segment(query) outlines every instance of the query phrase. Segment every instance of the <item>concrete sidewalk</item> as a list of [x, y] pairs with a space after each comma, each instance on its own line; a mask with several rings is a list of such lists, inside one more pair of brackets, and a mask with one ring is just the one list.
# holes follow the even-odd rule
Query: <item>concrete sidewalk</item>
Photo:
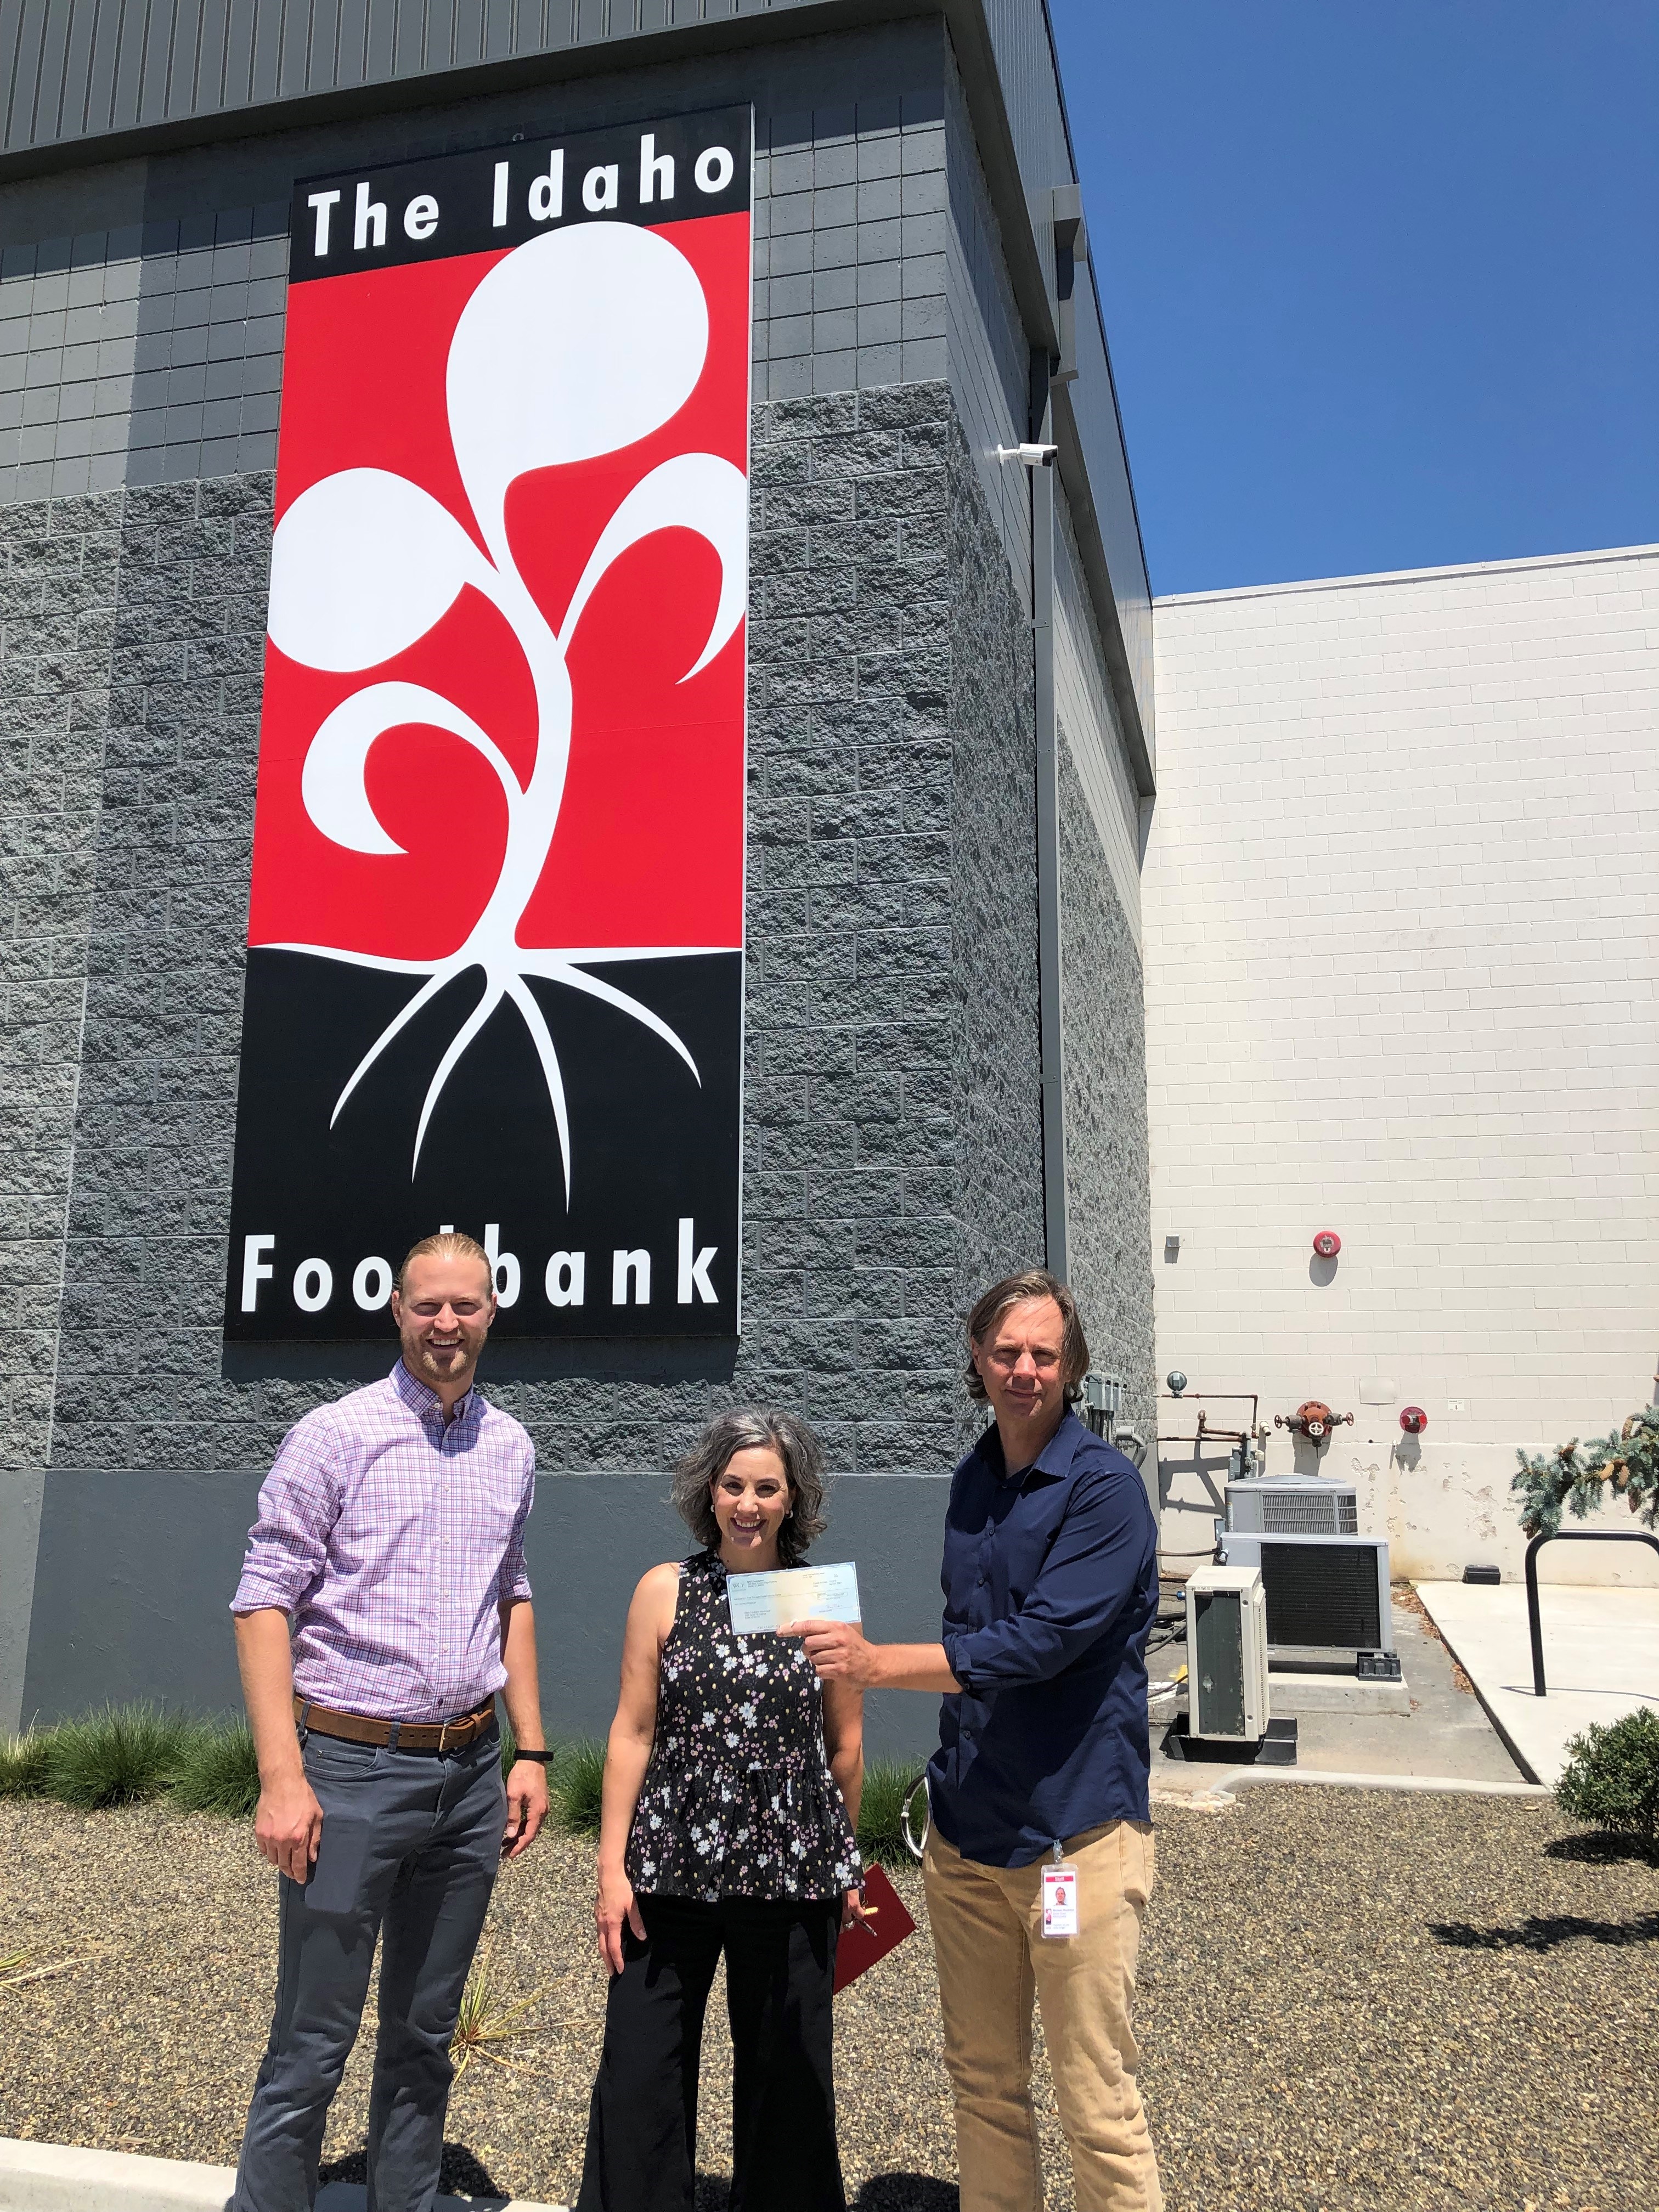
[[[0, 2212], [225, 2212], [234, 2185], [235, 2169], [212, 2165], [0, 2137]], [[434, 2212], [564, 2212], [564, 2208], [536, 2206], [522, 2199], [439, 2196]], [[316, 2212], [363, 2212], [367, 2191], [362, 2185], [334, 2182], [320, 2189]]]
[[1643, 1705], [1659, 1711], [1659, 1590], [1543, 1584], [1540, 1595], [1547, 1695], [1541, 1701], [1534, 1693], [1525, 1589], [1518, 1583], [1494, 1587], [1423, 1582], [1416, 1586], [1421, 1600], [1516, 1757], [1537, 1781], [1553, 1785], [1566, 1763], [1568, 1741], [1593, 1723], [1607, 1723]]
[[1532, 1778], [1520, 1768], [1475, 1697], [1456, 1686], [1450, 1656], [1419, 1614], [1397, 1602], [1393, 1610], [1394, 1632], [1405, 1679], [1398, 1684], [1358, 1682], [1352, 1673], [1294, 1673], [1275, 1668], [1269, 1684], [1273, 1714], [1296, 1716], [1298, 1725], [1298, 1759], [1294, 1769], [1236, 1769], [1209, 1762], [1187, 1762], [1162, 1756], [1163, 1725], [1153, 1726], [1152, 1784], [1159, 1802], [1200, 1801], [1245, 1771], [1262, 1779], [1341, 1782], [1354, 1786], [1435, 1787], [1504, 1794], [1529, 1788]]

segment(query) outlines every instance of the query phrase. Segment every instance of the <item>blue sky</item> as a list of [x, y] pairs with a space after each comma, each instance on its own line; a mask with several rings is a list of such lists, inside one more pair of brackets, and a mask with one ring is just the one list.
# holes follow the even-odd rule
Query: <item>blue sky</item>
[[1659, 541], [1659, 0], [1050, 0], [1153, 586], [1158, 593]]

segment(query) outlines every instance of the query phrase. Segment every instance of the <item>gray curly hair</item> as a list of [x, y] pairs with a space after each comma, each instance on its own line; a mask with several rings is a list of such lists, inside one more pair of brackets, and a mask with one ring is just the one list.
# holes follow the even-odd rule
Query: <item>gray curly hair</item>
[[737, 1452], [750, 1449], [771, 1449], [781, 1459], [789, 1491], [790, 1506], [779, 1534], [779, 1558], [784, 1567], [796, 1565], [828, 1524], [823, 1509], [825, 1456], [818, 1439], [805, 1422], [786, 1412], [768, 1408], [739, 1408], [718, 1415], [674, 1469], [671, 1500], [700, 1543], [710, 1550], [718, 1549], [721, 1536], [712, 1504], [713, 1489]]

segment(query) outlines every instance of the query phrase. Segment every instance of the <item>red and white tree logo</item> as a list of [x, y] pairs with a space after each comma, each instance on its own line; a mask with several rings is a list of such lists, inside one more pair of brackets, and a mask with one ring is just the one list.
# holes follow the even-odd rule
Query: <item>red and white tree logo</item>
[[[661, 132], [638, 137], [648, 204], [622, 212], [629, 137], [437, 161], [296, 195], [296, 228], [313, 266], [290, 289], [249, 940], [250, 960], [234, 1229], [335, 1278], [441, 1210], [482, 1234], [473, 1202], [569, 1256], [574, 1233], [664, 1240], [680, 1221], [725, 1212], [734, 1269], [742, 896], [750, 250], [744, 146], [742, 211], [703, 211], [710, 175], [730, 203], [735, 160], [664, 156]], [[284, 1312], [282, 1264], [249, 1313], [234, 1235], [228, 1322], [237, 1334], [368, 1334], [360, 1313]], [[476, 239], [487, 185], [496, 217], [511, 206], [520, 242], [441, 253], [444, 206], [462, 245]], [[648, 1171], [640, 1154], [655, 1102], [665, 1149]], [[552, 198], [549, 174], [573, 196], [567, 219], [541, 225]], [[654, 1226], [639, 1200], [654, 1173], [664, 1211]], [[576, 1018], [573, 998], [605, 1010], [599, 1029]], [[496, 1179], [470, 1139], [488, 1126]], [[676, 1188], [664, 1162], [691, 1140]], [[569, 1333], [570, 1316], [547, 1309], [544, 1331]]]

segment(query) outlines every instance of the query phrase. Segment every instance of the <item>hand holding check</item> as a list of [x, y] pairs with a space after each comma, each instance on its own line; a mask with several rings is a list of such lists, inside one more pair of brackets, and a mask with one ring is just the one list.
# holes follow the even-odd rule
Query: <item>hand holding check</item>
[[810, 1619], [786, 1625], [778, 1632], [784, 1636], [800, 1638], [804, 1650], [821, 1680], [838, 1680], [860, 1689], [872, 1686], [877, 1678], [877, 1649], [864, 1638], [860, 1623]]

